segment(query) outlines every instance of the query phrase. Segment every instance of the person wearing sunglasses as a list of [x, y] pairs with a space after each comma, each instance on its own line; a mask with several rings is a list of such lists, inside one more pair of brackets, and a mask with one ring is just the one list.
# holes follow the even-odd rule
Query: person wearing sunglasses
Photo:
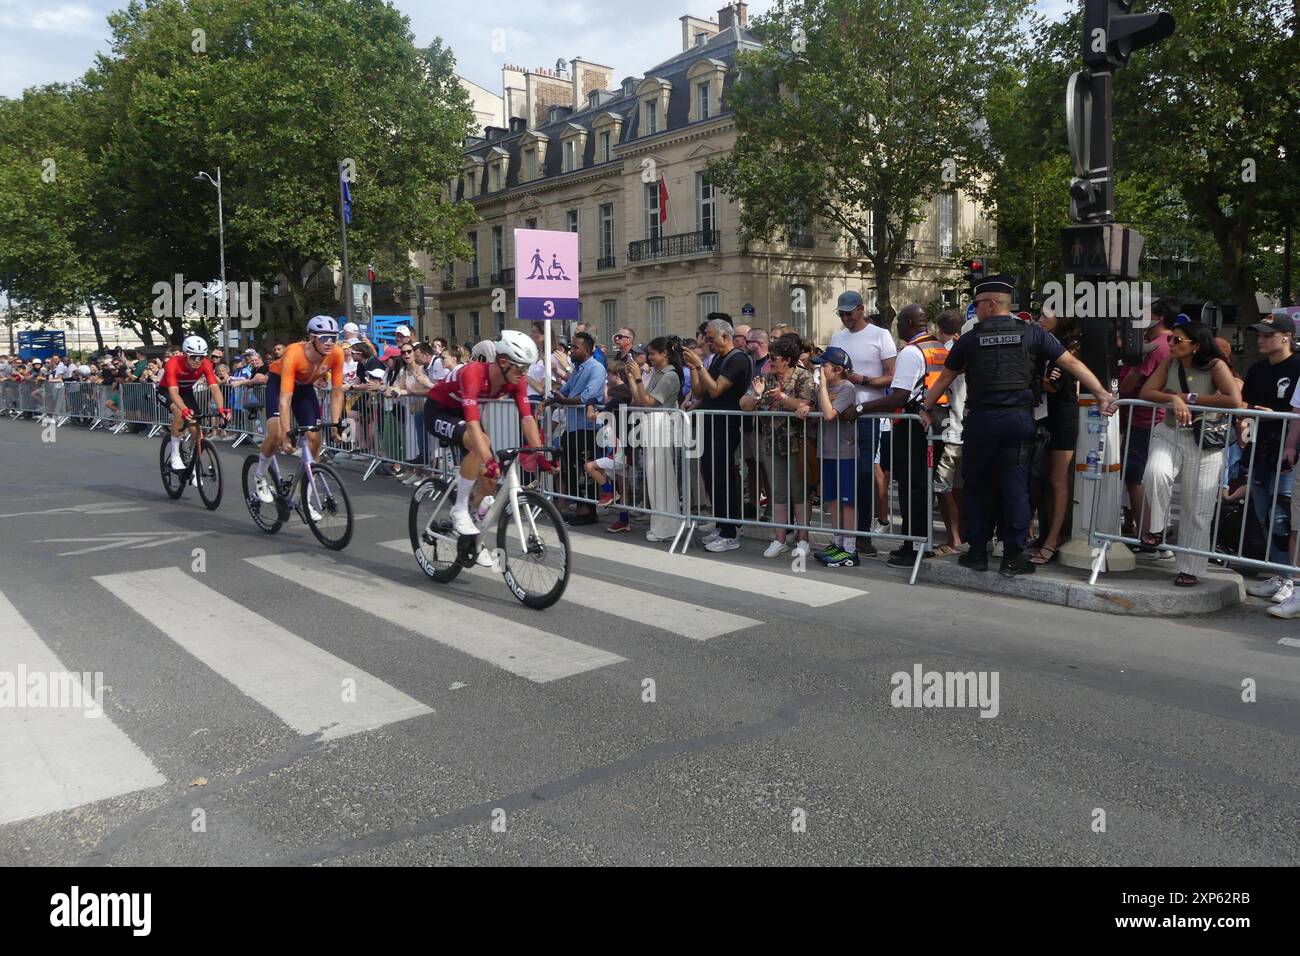
[[[344, 353], [336, 345], [339, 331], [337, 321], [329, 315], [316, 315], [307, 322], [307, 337], [284, 348], [283, 355], [269, 366], [266, 388], [266, 436], [261, 445], [255, 476], [256, 493], [263, 503], [272, 503], [274, 498], [270, 483], [266, 477], [266, 469], [278, 446], [284, 454], [291, 454], [294, 446], [288, 435], [294, 421], [301, 425], [317, 425], [321, 418], [321, 410], [314, 386], [319, 379], [326, 378], [331, 386], [331, 408], [329, 420], [337, 423], [342, 419]], [[318, 431], [306, 435], [313, 455], [319, 457], [323, 435]], [[335, 438], [342, 438], [335, 424]], [[291, 387], [282, 390], [282, 384], [287, 382]]]
[[[1181, 501], [1178, 543], [1182, 548], [1205, 552], [1211, 547], [1211, 526], [1218, 497], [1225, 456], [1224, 444], [1205, 442], [1222, 415], [1192, 411], [1192, 406], [1225, 409], [1242, 408], [1240, 387], [1207, 325], [1193, 321], [1174, 325], [1170, 340], [1171, 357], [1160, 364], [1141, 390], [1141, 400], [1168, 406], [1163, 423], [1153, 429], [1150, 452], [1144, 477], [1150, 508], [1150, 533], [1142, 539], [1145, 546], [1156, 546], [1168, 529], [1174, 480], [1180, 480]], [[1208, 556], [1178, 551], [1175, 586], [1194, 587], [1208, 566]]]

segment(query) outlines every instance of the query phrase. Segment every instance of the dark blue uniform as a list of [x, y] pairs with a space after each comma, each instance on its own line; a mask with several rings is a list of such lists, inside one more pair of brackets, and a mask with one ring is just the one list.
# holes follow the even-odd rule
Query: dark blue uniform
[[1010, 316], [999, 316], [981, 322], [954, 343], [945, 367], [966, 374], [967, 396], [963, 435], [963, 475], [968, 539], [974, 552], [985, 552], [994, 527], [996, 501], [1001, 501], [1001, 534], [1008, 556], [1025, 549], [1031, 512], [1028, 484], [1029, 458], [1035, 436], [1033, 374], [1041, 358], [1058, 359], [1065, 351], [1058, 340], [1035, 323], [1027, 323]]

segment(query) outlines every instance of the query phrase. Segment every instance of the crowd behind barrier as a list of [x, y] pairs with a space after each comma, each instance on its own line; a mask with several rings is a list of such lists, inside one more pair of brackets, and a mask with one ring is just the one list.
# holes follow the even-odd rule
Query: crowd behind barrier
[[[825, 420], [819, 411], [735, 411], [694, 407], [644, 408], [613, 405], [541, 409], [544, 439], [560, 449], [558, 472], [539, 479], [557, 502], [615, 515], [606, 530], [627, 532], [633, 524], [647, 524], [646, 538], [684, 551], [697, 533], [725, 524], [768, 539], [768, 557], [786, 553], [793, 538], [796, 555], [809, 555], [809, 535], [830, 535], [833, 542], [856, 541], [865, 552], [883, 539], [917, 552], [912, 581], [922, 558], [935, 552], [937, 434], [926, 435], [924, 486], [911, 492], [924, 499], [924, 525], [917, 529], [896, 495], [876, 493], [882, 461], [888, 482], [890, 452], [861, 447], [861, 436], [877, 434], [888, 420], [895, 443], [914, 441], [920, 430], [902, 424], [920, 421], [915, 414], [873, 414], [874, 428], [864, 430], [852, 421]], [[1135, 511], [1123, 517], [1096, 506], [1088, 536], [1097, 556], [1091, 580], [1096, 581], [1108, 549], [1123, 544], [1154, 560], [1172, 559], [1195, 576], [1210, 562], [1273, 575], [1264, 586], [1285, 586], [1300, 575], [1288, 460], [1283, 452], [1295, 442], [1300, 416], [1288, 412], [1191, 406], [1199, 424], [1178, 430], [1161, 420], [1167, 409], [1138, 399], [1125, 399], [1119, 448], [1109, 456], [1128, 467], [1136, 443], [1154, 447], [1135, 479], [1147, 489]], [[349, 443], [326, 442], [326, 456], [356, 462], [367, 479], [379, 473], [411, 483], [454, 467], [424, 429], [424, 395], [401, 394], [378, 383], [373, 387], [344, 385], [343, 413], [354, 425]], [[157, 385], [150, 382], [38, 381], [0, 381], [0, 414], [93, 429], [158, 434], [170, 424], [170, 412], [157, 400]], [[264, 438], [265, 385], [244, 383], [223, 389], [233, 419], [215, 438], [253, 445]], [[514, 402], [503, 399], [479, 403], [484, 427], [496, 449], [523, 443]], [[1280, 430], [1263, 454], [1255, 437], [1273, 421]], [[891, 451], [894, 463], [921, 453], [903, 447]], [[877, 482], [860, 480], [866, 462], [875, 463]], [[1086, 482], [1082, 494], [1098, 496], [1101, 483]], [[320, 388], [321, 408], [330, 408], [331, 389]], [[732, 453], [725, 462], [709, 458], [720, 447]], [[732, 472], [726, 481], [706, 473], [722, 468]], [[1150, 421], [1142, 426], [1136, 409], [1148, 410]]]

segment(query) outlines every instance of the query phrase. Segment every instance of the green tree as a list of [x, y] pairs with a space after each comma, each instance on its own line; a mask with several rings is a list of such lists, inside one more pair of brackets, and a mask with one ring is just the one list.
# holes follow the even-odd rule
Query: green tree
[[709, 165], [712, 181], [740, 202], [742, 239], [767, 240], [791, 223], [814, 215], [840, 226], [872, 264], [881, 312], [891, 316], [890, 282], [904, 253], [909, 229], [924, 218], [925, 205], [944, 187], [973, 188], [992, 163], [982, 122], [990, 72], [985, 66], [1007, 56], [1028, 3], [1021, 0], [780, 0], [768, 16], [755, 19], [754, 28], [766, 44], [760, 50], [737, 54], [739, 74], [727, 98], [739, 133], [731, 155]]

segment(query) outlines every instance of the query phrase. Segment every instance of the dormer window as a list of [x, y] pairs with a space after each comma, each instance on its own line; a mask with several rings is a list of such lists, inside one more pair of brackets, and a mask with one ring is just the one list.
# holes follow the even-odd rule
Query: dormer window
[[706, 81], [696, 84], [696, 105], [697, 119], [708, 119], [710, 115], [710, 83]]
[[599, 105], [600, 97], [599, 91], [592, 91], [588, 96], [588, 104], [589, 108], [594, 108]]
[[654, 100], [650, 100], [643, 104], [644, 135], [655, 135], [658, 131], [658, 103]]
[[570, 172], [577, 168], [576, 149], [576, 142], [572, 139], [564, 141], [564, 157], [563, 168], [565, 172]]
[[653, 76], [647, 76], [638, 85], [636, 92], [639, 100], [641, 112], [640, 136], [651, 136], [667, 129], [667, 116], [669, 99], [672, 89], [672, 83]]
[[710, 58], [698, 60], [687, 70], [692, 92], [691, 98], [689, 122], [696, 122], [712, 118], [721, 110], [723, 86], [727, 68], [724, 62]]
[[611, 161], [611, 133], [607, 130], [600, 132], [600, 137], [598, 142], [599, 152], [598, 161], [603, 163]]

